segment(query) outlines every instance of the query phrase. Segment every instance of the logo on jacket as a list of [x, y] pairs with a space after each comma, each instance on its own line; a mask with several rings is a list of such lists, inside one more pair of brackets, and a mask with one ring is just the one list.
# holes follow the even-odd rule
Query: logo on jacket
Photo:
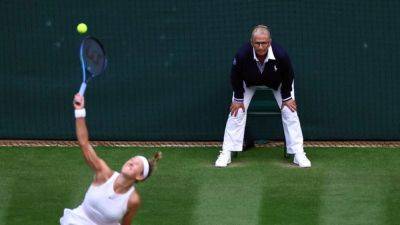
[[233, 65], [236, 65], [236, 58], [234, 58], [233, 61]]
[[274, 66], [274, 71], [276, 72], [278, 69], [275, 64]]

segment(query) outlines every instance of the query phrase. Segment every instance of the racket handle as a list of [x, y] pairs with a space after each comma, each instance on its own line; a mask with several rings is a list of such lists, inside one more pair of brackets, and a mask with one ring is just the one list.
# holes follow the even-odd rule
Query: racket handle
[[79, 94], [82, 96], [84, 96], [84, 95], [86, 88], [87, 84], [84, 82], [82, 82], [82, 83], [79, 90]]

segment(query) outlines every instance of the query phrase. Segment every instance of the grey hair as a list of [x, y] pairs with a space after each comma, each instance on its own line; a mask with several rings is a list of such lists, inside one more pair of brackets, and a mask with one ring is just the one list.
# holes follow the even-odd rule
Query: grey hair
[[260, 24], [260, 25], [255, 26], [252, 30], [251, 36], [250, 40], [252, 41], [255, 33], [259, 31], [261, 31], [263, 33], [267, 33], [271, 39], [271, 37], [270, 30], [268, 26]]

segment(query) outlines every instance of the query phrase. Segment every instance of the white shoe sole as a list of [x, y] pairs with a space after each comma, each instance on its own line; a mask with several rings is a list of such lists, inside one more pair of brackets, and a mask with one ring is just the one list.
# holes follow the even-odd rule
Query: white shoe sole
[[228, 166], [229, 164], [225, 165], [215, 165], [216, 168], [224, 168]]

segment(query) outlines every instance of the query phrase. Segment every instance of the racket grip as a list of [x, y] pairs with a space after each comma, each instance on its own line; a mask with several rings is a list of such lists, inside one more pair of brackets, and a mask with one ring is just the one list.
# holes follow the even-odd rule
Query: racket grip
[[82, 96], [84, 96], [84, 95], [86, 88], [87, 84], [84, 82], [82, 82], [82, 83], [79, 90], [79, 94]]

